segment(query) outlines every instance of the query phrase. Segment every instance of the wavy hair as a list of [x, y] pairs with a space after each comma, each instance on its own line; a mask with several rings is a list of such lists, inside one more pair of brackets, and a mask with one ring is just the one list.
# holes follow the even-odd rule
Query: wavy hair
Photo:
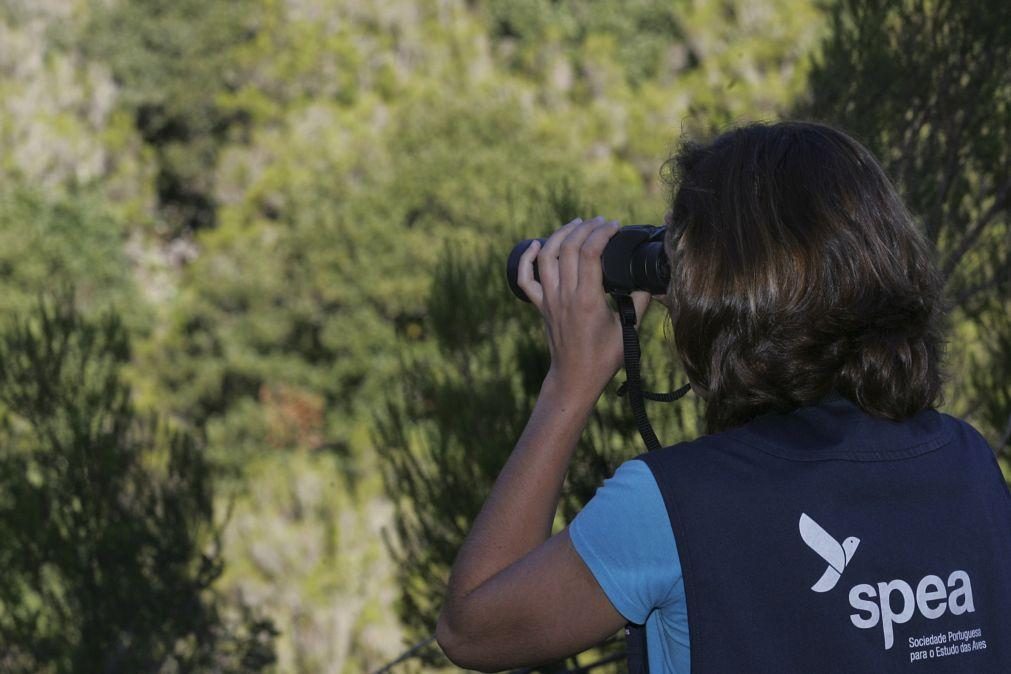
[[663, 174], [672, 188], [665, 247], [671, 263], [671, 280], [666, 298], [676, 351], [693, 386], [705, 400], [705, 429], [708, 434], [734, 427], [762, 414], [787, 411], [815, 402], [834, 390], [870, 414], [898, 421], [943, 402], [943, 362], [950, 307], [943, 295], [944, 283], [930, 247], [872, 153], [843, 131], [820, 123], [789, 121], [776, 123], [753, 123], [730, 130], [705, 143], [686, 141], [664, 165]]

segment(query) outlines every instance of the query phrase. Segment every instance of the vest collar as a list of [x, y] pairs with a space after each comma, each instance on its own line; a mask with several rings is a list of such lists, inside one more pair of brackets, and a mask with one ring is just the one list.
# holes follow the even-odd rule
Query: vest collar
[[899, 422], [868, 414], [852, 401], [833, 390], [814, 403], [796, 408], [790, 412], [764, 414], [729, 432], [734, 439], [771, 454], [797, 460], [849, 459], [854, 460], [892, 460], [914, 456], [937, 449], [952, 440], [951, 426], [937, 410], [929, 408]]

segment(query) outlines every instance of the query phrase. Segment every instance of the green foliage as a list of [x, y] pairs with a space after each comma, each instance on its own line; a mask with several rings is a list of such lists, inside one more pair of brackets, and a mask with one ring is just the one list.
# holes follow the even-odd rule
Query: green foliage
[[374, 671], [399, 645], [399, 625], [391, 605], [396, 594], [390, 580], [393, 562], [384, 552], [380, 531], [391, 524], [391, 508], [384, 500], [367, 496], [379, 490], [377, 470], [361, 475], [352, 489], [341, 473], [341, 458], [329, 452], [309, 452], [287, 449], [259, 456], [245, 467], [248, 491], [237, 496], [229, 525], [223, 536], [223, 552], [229, 563], [220, 584], [256, 605], [258, 610], [268, 615], [284, 637], [278, 640], [277, 655], [284, 671], [349, 673]]
[[614, 41], [616, 66], [626, 73], [630, 83], [637, 84], [667, 74], [664, 70], [673, 44], [684, 37], [680, 23], [684, 8], [674, 3], [661, 0], [637, 0], [618, 4], [607, 0], [552, 2], [548, 0], [524, 0], [519, 2], [504, 0], [493, 0], [479, 4], [484, 5], [492, 38], [500, 43], [515, 44], [513, 65], [535, 76], [541, 75], [541, 66], [538, 62], [539, 46], [558, 42], [566, 49], [577, 47], [590, 34], [607, 35]]
[[72, 196], [47, 196], [37, 190], [11, 187], [0, 190], [0, 315], [23, 310], [34, 304], [39, 292], [48, 287], [63, 285], [76, 285], [82, 305], [90, 310], [114, 305], [135, 310], [129, 318], [136, 325], [144, 318], [143, 313], [136, 312], [138, 304], [125, 251], [122, 226], [107, 211], [97, 196], [82, 193]]
[[[378, 394], [396, 377], [396, 350], [425, 340], [419, 331], [424, 288], [436, 260], [439, 242], [448, 237], [482, 238], [509, 221], [510, 195], [560, 171], [550, 144], [541, 143], [511, 95], [501, 93], [492, 101], [466, 99], [436, 109], [430, 93], [424, 92], [420, 111], [406, 108], [387, 129], [373, 132], [361, 118], [374, 112], [374, 103], [346, 113], [337, 108], [316, 107], [311, 128], [293, 124], [277, 151], [282, 153], [252, 186], [247, 201], [222, 210], [221, 227], [202, 236], [203, 253], [187, 272], [185, 292], [173, 309], [174, 322], [149, 353], [176, 411], [197, 424], [210, 423], [213, 428], [236, 427], [236, 414], [254, 423], [244, 401], [261, 401], [266, 386], [291, 385], [323, 399], [325, 443], [347, 454], [356, 443], [360, 452], [366, 441], [361, 435]], [[456, 147], [474, 148], [461, 157]], [[361, 132], [349, 137], [347, 127]]]
[[0, 333], [0, 560], [5, 571], [0, 582], [0, 645], [4, 672], [120, 672], [155, 671], [169, 665], [185, 671], [259, 671], [271, 663], [273, 630], [269, 622], [248, 620], [229, 631], [209, 589], [223, 567], [215, 547], [218, 533], [212, 522], [212, 481], [201, 451], [191, 436], [166, 430], [154, 418], [137, 415], [119, 371], [130, 358], [129, 337], [115, 312], [98, 319], [85, 319], [65, 297], [13, 315]]
[[253, 0], [233, 0], [228, 2], [133, 0], [99, 6], [85, 30], [88, 54], [105, 62], [124, 87], [119, 104], [132, 113], [138, 133], [156, 152], [158, 171], [156, 184], [161, 217], [173, 233], [214, 225], [215, 216], [214, 189], [214, 166], [220, 144], [244, 122], [241, 111], [222, 109], [218, 98], [241, 85], [243, 73], [237, 66], [236, 51], [255, 37], [258, 3]]
[[0, 125], [0, 189], [11, 192], [19, 184], [46, 193], [50, 198], [61, 194], [75, 199], [83, 188], [88, 190], [90, 199], [105, 197], [107, 211], [142, 224], [150, 220], [147, 208], [152, 204], [153, 174], [149, 152], [134, 129], [131, 116], [116, 105], [119, 90], [109, 70], [100, 62], [85, 58], [80, 27], [88, 23], [93, 3], [76, 0], [8, 0], [0, 3]]

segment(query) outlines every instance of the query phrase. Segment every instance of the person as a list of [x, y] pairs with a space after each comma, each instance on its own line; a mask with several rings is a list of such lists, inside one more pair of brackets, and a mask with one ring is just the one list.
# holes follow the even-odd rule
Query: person
[[[686, 142], [667, 164], [673, 179], [665, 242], [672, 275], [665, 297], [677, 353], [695, 393], [703, 399], [705, 435], [626, 460], [563, 531], [550, 535], [567, 464], [595, 402], [622, 364], [621, 326], [602, 289], [601, 251], [620, 225], [601, 217], [571, 221], [521, 259], [519, 283], [544, 318], [551, 363], [530, 419], [455, 559], [435, 636], [451, 662], [486, 671], [560, 660], [603, 641], [627, 623], [645, 626], [649, 672], [1011, 672], [1011, 496], [989, 445], [968, 422], [938, 411], [946, 375], [943, 360], [950, 307], [930, 248], [872, 154], [842, 130], [811, 121], [745, 124], [704, 143]], [[652, 298], [641, 291], [632, 295], [640, 321]]]

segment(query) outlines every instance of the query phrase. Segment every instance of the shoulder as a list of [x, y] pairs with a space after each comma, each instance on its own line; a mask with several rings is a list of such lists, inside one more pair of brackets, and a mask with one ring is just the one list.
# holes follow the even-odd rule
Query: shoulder
[[722, 472], [722, 465], [729, 461], [736, 461], [736, 456], [741, 453], [749, 453], [754, 450], [748, 444], [743, 426], [717, 433], [700, 436], [694, 439], [677, 443], [652, 452], [641, 454], [636, 458], [648, 467], [658, 482], [662, 482], [672, 474], [690, 473], [693, 480], [705, 480], [707, 475], [711, 474], [717, 478]]
[[681, 568], [674, 536], [667, 510], [655, 479], [645, 463], [633, 459], [625, 462], [603, 484], [568, 528], [573, 546], [617, 609], [632, 622], [642, 623], [650, 610], [674, 600], [674, 590], [681, 578]]
[[664, 506], [656, 480], [652, 472], [645, 462], [633, 459], [620, 465], [613, 475], [606, 479], [574, 521], [602, 520], [609, 524], [617, 525], [625, 518], [641, 523], [661, 523], [666, 517]]
[[983, 434], [967, 420], [944, 413], [940, 413], [940, 417], [952, 430], [954, 441], [954, 450], [957, 454], [960, 465], [969, 470], [975, 470], [998, 478], [994, 483], [999, 483], [1001, 492], [1011, 497], [1011, 491], [1008, 484], [1008, 479], [997, 458], [997, 453]]
[[990, 452], [994, 451], [987, 440], [979, 430], [968, 421], [964, 419], [943, 412], [939, 412], [940, 417], [956, 432], [956, 438], [964, 444], [971, 444], [987, 448]]

